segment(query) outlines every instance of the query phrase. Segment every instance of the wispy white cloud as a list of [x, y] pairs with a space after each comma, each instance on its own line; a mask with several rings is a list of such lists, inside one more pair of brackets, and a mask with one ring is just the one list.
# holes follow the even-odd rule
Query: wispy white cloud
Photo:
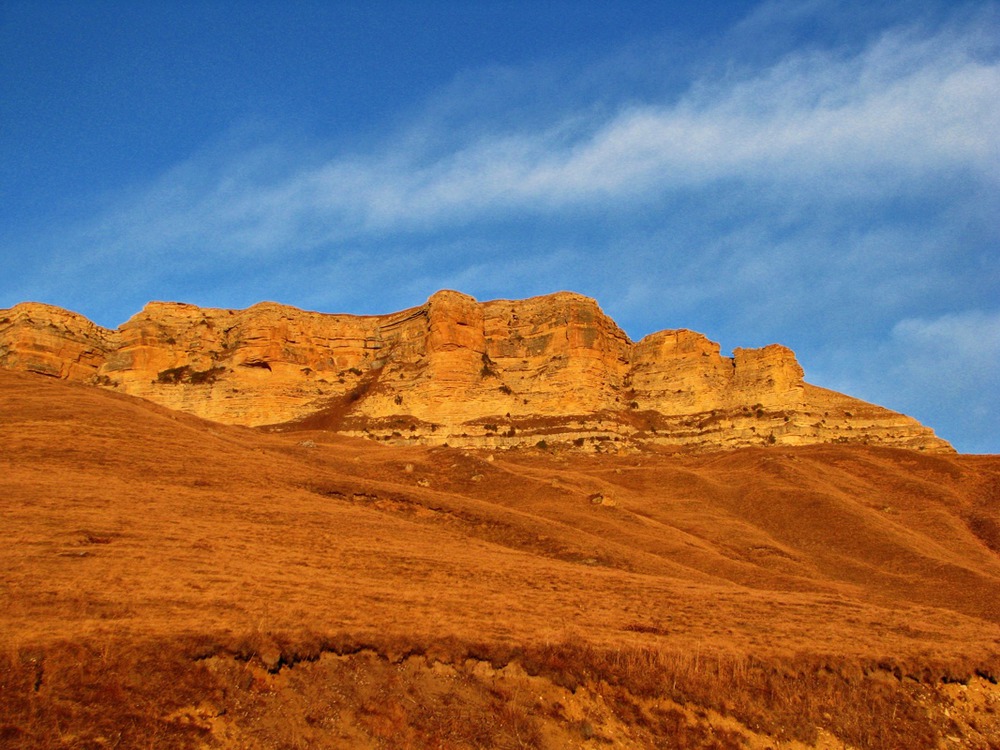
[[[992, 383], [997, 387], [986, 395], [990, 398], [1000, 390], [1000, 311], [975, 310], [947, 314], [934, 318], [908, 318], [900, 321], [892, 329], [891, 344], [900, 356], [895, 370], [901, 383], [921, 382], [932, 387], [935, 393], [953, 395], [957, 392], [963, 395], [972, 395], [987, 383]], [[967, 408], [985, 414], [980, 398], [971, 398]]]
[[[1000, 310], [972, 309], [935, 316], [905, 318], [895, 323], [885, 340], [859, 339], [849, 347], [834, 346], [823, 355], [825, 384], [915, 416], [935, 428], [940, 435], [957, 443], [959, 449], [974, 452], [996, 452], [997, 395], [1000, 391]], [[831, 363], [839, 359], [846, 364], [839, 369]]]
[[570, 111], [551, 113], [549, 126], [465, 135], [446, 152], [422, 153], [409, 133], [390, 138], [381, 152], [337, 156], [323, 162], [276, 169], [276, 163], [296, 164], [296, 154], [254, 150], [219, 164], [204, 165], [198, 157], [165, 175], [156, 185], [91, 227], [93, 241], [118, 252], [126, 248], [189, 250], [195, 254], [265, 254], [399, 232], [417, 232], [519, 212], [537, 216], [610, 203], [626, 208], [638, 202], [662, 200], [663, 195], [731, 180], [785, 194], [789, 192], [832, 200], [869, 200], [889, 195], [905, 185], [958, 173], [995, 191], [1000, 179], [1000, 63], [993, 49], [984, 51], [981, 35], [969, 27], [928, 33], [919, 28], [890, 29], [856, 52], [825, 48], [787, 54], [764, 69], [694, 82], [686, 93], [670, 104], [637, 103], [601, 118]]

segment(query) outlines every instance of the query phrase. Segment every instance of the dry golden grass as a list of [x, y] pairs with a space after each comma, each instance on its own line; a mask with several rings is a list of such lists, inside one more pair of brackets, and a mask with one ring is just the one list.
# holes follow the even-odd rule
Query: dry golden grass
[[0, 744], [6, 747], [795, 747], [1000, 747], [1000, 554], [1000, 459], [842, 446], [749, 450], [710, 454], [653, 452], [616, 457], [535, 450], [488, 455], [449, 449], [394, 448], [317, 432], [274, 434], [215, 425], [111, 393], [0, 371], [0, 500], [5, 536], [0, 552]]

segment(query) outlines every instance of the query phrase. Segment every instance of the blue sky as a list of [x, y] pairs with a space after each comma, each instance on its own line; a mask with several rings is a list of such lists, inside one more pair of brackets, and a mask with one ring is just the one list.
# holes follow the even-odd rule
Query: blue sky
[[117, 327], [152, 298], [242, 308], [264, 299], [327, 312], [382, 313], [417, 305], [439, 288], [455, 288], [481, 299], [518, 298], [567, 289], [590, 295], [635, 339], [657, 329], [686, 327], [732, 348], [781, 342], [795, 349], [809, 381], [912, 414], [964, 451], [1000, 453], [1000, 71], [1000, 4], [993, 2], [852, 3], [829, 0], [754, 2], [66, 2], [0, 0], [0, 308], [33, 299], [76, 310], [108, 327]]

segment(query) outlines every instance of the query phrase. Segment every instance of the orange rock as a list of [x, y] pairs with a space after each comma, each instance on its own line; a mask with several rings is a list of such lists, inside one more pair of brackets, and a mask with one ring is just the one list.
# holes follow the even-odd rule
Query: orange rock
[[0, 365], [8, 369], [21, 370], [74, 381], [89, 381], [94, 379], [106, 359], [108, 352], [115, 347], [115, 334], [94, 324], [81, 315], [53, 306], [28, 302], [7, 310], [0, 310]]
[[322, 315], [266, 301], [244, 310], [212, 309], [177, 303], [152, 302], [115, 332], [101, 328], [75, 313], [30, 302], [0, 312], [0, 366], [108, 387], [218, 422], [289, 429], [299, 426], [323, 427], [384, 440], [497, 448], [539, 443], [617, 451], [645, 443], [709, 448], [849, 441], [949, 452], [952, 447], [911, 418], [804, 382], [802, 370], [790, 349], [775, 344], [758, 349], [736, 349], [732, 357], [722, 356], [719, 346], [701, 334], [682, 329], [656, 332], [635, 343], [590, 298], [566, 292], [528, 299], [479, 302], [457, 291], [440, 291], [422, 306], [383, 316]]

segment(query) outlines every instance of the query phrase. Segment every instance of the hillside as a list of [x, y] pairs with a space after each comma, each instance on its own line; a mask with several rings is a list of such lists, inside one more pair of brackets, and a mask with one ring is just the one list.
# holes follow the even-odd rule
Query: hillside
[[659, 331], [634, 342], [589, 298], [566, 292], [523, 300], [478, 301], [459, 292], [441, 291], [420, 307], [380, 316], [328, 315], [265, 302], [244, 310], [211, 309], [176, 303], [152, 303], [116, 330], [101, 329], [80, 315], [46, 305], [25, 303], [0, 312], [0, 367], [93, 384], [226, 424], [293, 429], [319, 428], [400, 445], [444, 445], [495, 449], [530, 446], [542, 441], [590, 451], [615, 452], [645, 446], [683, 446], [705, 449], [826, 443], [861, 443], [952, 453], [951, 446], [912, 418], [805, 382], [803, 372], [792, 351], [776, 344], [757, 349], [736, 349], [730, 357], [704, 335], [683, 329]]
[[998, 747], [1000, 717], [1000, 458], [831, 443], [694, 453], [650, 445], [619, 456], [551, 446], [502, 451], [378, 443], [322, 431], [271, 432], [213, 423], [109, 390], [0, 369], [0, 500], [6, 540], [0, 547], [0, 745], [15, 748], [74, 747], [368, 748], [661, 747]]

